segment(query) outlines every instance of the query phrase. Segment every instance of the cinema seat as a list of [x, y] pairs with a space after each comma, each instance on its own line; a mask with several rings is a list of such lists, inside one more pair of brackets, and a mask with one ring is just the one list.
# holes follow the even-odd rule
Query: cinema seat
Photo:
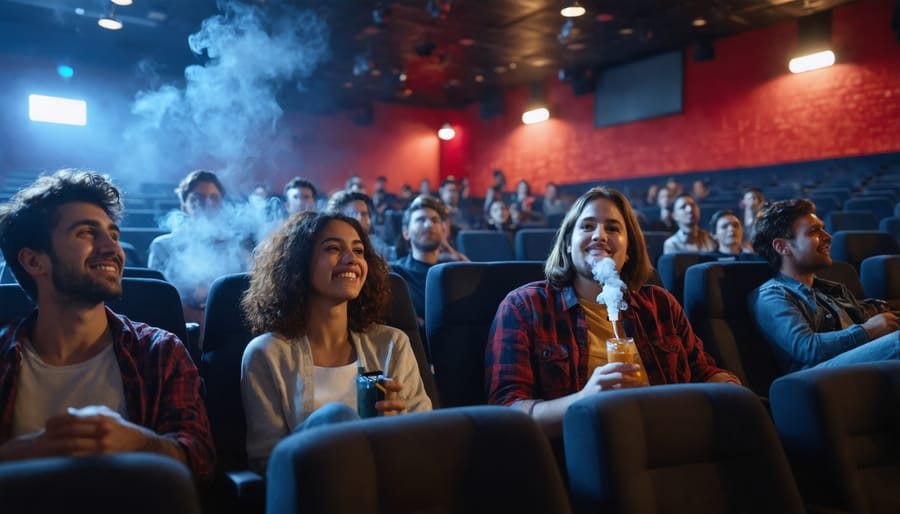
[[603, 392], [574, 402], [565, 413], [563, 427], [570, 496], [576, 514], [614, 513], [621, 514], [665, 513], [670, 514], [714, 514], [759, 513], [802, 514], [806, 511], [769, 415], [759, 397], [746, 388], [730, 384], [701, 384], [663, 385]]
[[498, 514], [541, 513], [568, 514], [571, 510], [565, 487], [546, 438], [536, 423], [524, 413], [502, 406], [467, 406], [391, 417], [371, 418], [295, 433], [276, 445], [268, 466], [267, 514], [403, 514], [436, 513]]
[[795, 477], [810, 511], [845, 512], [857, 514], [895, 514], [900, 512], [900, 361], [885, 361], [845, 366], [807, 369], [786, 375], [773, 382], [769, 396], [772, 415], [781, 441], [794, 470]]

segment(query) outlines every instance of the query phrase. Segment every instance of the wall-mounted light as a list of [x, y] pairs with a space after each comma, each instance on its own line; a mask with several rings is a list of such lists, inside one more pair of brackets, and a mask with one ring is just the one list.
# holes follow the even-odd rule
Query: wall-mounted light
[[113, 4], [121, 6], [128, 6], [132, 5], [133, 1], [131, 0], [110, 0]]
[[449, 123], [444, 123], [442, 127], [438, 131], [438, 136], [441, 140], [448, 141], [454, 139], [455, 135], [455, 131]]
[[789, 61], [789, 70], [794, 73], [799, 73], [834, 65], [836, 57], [831, 48], [831, 11], [825, 11], [798, 19], [798, 35], [797, 54]]
[[542, 122], [548, 120], [550, 115], [549, 110], [545, 107], [539, 107], [541, 108], [532, 109], [523, 113], [522, 118], [522, 122], [525, 124], [534, 124]]
[[793, 73], [800, 73], [830, 66], [835, 63], [835, 55], [832, 51], [828, 50], [790, 59], [789, 70]]
[[564, 17], [570, 18], [579, 17], [586, 13], [586, 9], [576, 0], [576, 1], [567, 2], [561, 10], [560, 14]]

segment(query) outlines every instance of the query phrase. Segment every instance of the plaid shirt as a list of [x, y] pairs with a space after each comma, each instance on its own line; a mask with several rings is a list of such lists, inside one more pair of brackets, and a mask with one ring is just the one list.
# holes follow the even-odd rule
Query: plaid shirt
[[[190, 468], [198, 479], [203, 481], [211, 477], [216, 458], [206, 411], [200, 393], [200, 379], [196, 368], [180, 340], [172, 333], [141, 323], [135, 323], [107, 308], [107, 315], [112, 336], [114, 352], [121, 372], [128, 420], [149, 429], [179, 444], [184, 451]], [[22, 341], [27, 339], [37, 315], [37, 309], [30, 316], [12, 322], [0, 328], [0, 443], [7, 441], [10, 437], [22, 352]]]
[[[486, 352], [486, 384], [488, 403], [506, 405], [529, 399], [553, 400], [581, 390], [588, 380], [587, 322], [573, 286], [556, 289], [546, 281], [537, 281], [511, 291], [500, 305], [494, 319]], [[626, 333], [634, 339], [651, 384], [703, 382], [721, 370], [703, 349], [703, 343], [694, 333], [680, 305], [667, 291], [657, 286], [646, 285], [638, 291], [626, 296], [628, 308], [619, 313]]]

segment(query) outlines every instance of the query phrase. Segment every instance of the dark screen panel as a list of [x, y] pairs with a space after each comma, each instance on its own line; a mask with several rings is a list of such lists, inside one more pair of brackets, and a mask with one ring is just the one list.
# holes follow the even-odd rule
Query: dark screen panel
[[681, 49], [604, 70], [598, 78], [595, 99], [595, 127], [602, 127], [683, 112], [683, 58]]

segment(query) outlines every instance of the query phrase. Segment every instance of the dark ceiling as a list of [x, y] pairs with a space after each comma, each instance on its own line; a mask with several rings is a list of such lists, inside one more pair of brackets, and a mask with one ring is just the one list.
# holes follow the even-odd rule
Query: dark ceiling
[[[248, 3], [267, 12], [272, 20], [290, 19], [290, 10], [309, 8], [327, 22], [330, 52], [303, 84], [309, 98], [331, 98], [327, 101], [297, 102], [326, 112], [331, 107], [357, 106], [373, 99], [426, 107], [462, 107], [500, 89], [562, 77], [584, 86], [599, 69], [668, 50], [690, 47], [722, 37], [831, 9], [849, 0], [619, 0], [582, 2], [588, 12], [567, 25], [559, 10], [563, 2], [552, 0], [317, 0], [255, 0]], [[192, 53], [187, 36], [198, 31], [203, 20], [220, 12], [214, 0], [135, 0], [132, 6], [115, 7], [115, 14], [125, 26], [114, 33], [97, 27], [96, 20], [111, 7], [109, 0], [0, 0], [0, 52], [119, 67], [151, 62], [157, 74], [178, 78], [187, 65], [208, 63], [209, 56]], [[264, 60], [270, 55], [250, 53], [249, 58]]]

